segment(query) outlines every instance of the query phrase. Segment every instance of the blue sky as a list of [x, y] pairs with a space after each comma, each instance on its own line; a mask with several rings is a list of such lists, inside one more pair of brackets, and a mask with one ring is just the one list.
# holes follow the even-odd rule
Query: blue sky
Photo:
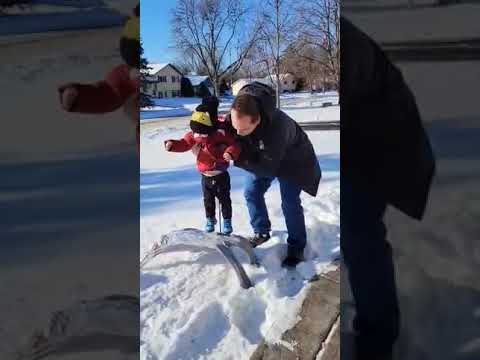
[[[176, 4], [176, 0], [141, 0], [141, 36], [144, 48], [144, 52], [145, 56], [150, 63], [173, 63], [178, 58], [175, 49], [169, 47], [174, 45], [173, 37], [170, 31], [170, 22], [172, 17], [171, 13]], [[256, 1], [252, 0], [247, 0], [244, 2], [250, 6]]]
[[175, 62], [176, 54], [174, 49], [169, 49], [169, 46], [173, 45], [173, 41], [170, 30], [171, 11], [175, 8], [176, 0], [141, 0], [141, 36], [143, 43], [146, 58], [152, 63], [158, 63]]

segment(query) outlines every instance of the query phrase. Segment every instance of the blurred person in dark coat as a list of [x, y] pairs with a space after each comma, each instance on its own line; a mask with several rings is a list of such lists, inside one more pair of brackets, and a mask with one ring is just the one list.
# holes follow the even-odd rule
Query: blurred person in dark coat
[[377, 44], [342, 16], [341, 21], [341, 75], [340, 94], [341, 116], [341, 246], [343, 258], [349, 272], [349, 278], [356, 308], [354, 324], [357, 359], [366, 360], [391, 359], [393, 345], [398, 337], [400, 325], [400, 315], [396, 289], [391, 247], [387, 240], [387, 233], [383, 220], [387, 205], [391, 205], [414, 219], [421, 220], [424, 213], [435, 168], [435, 161], [429, 141], [424, 130], [414, 96], [406, 84], [400, 71], [389, 60]]

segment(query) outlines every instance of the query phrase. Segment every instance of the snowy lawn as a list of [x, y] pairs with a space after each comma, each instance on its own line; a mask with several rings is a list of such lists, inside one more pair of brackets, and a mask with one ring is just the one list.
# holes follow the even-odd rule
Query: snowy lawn
[[[198, 97], [191, 97], [187, 98], [183, 97], [176, 97], [174, 98], [162, 98], [152, 99], [155, 105], [150, 108], [143, 108], [141, 112], [141, 122], [146, 122], [160, 118], [188, 116], [194, 111], [197, 106], [201, 103], [202, 99]], [[229, 111], [233, 100], [233, 97], [221, 97], [220, 99], [219, 112]]]
[[[340, 121], [339, 102], [338, 93], [334, 92], [319, 93], [301, 92], [297, 93], [285, 94], [281, 95], [282, 110], [284, 110], [297, 121], [301, 122], [310, 121]], [[154, 106], [150, 108], [143, 108], [141, 112], [141, 122], [156, 121], [161, 118], [189, 116], [201, 102], [201, 98], [196, 97], [188, 98], [178, 97], [176, 98], [170, 98], [154, 99]], [[219, 112], [226, 112], [230, 110], [234, 97], [220, 97]], [[328, 103], [334, 106], [323, 108]]]
[[[281, 333], [292, 326], [298, 320], [297, 315], [308, 289], [308, 279], [326, 270], [332, 260], [339, 255], [339, 131], [308, 132], [314, 145], [323, 171], [323, 177], [317, 198], [302, 194], [308, 233], [307, 261], [299, 265], [295, 271], [281, 268], [281, 261], [286, 251], [286, 229], [282, 213], [278, 184], [274, 182], [266, 197], [273, 228], [273, 236], [270, 241], [255, 250], [261, 264], [258, 268], [248, 264], [247, 257], [241, 251], [235, 252], [255, 286], [247, 290], [241, 289], [234, 273], [218, 252], [198, 247], [165, 253], [152, 260], [140, 273], [141, 319], [141, 359], [228, 359], [237, 360], [248, 359], [263, 337], [272, 342], [279, 341]], [[187, 227], [204, 228], [204, 213], [199, 176], [192, 153], [174, 154], [163, 151], [163, 141], [168, 138], [180, 138], [188, 129], [160, 129], [144, 130], [142, 134], [141, 169], [141, 257], [164, 234]], [[231, 168], [234, 233], [246, 236], [251, 235], [248, 213], [243, 197], [244, 171], [237, 168]]]
[[303, 108], [283, 108], [284, 111], [292, 118], [299, 123], [318, 122], [331, 122], [340, 121], [340, 107], [338, 106], [334, 106], [322, 108], [311, 108], [307, 107]]

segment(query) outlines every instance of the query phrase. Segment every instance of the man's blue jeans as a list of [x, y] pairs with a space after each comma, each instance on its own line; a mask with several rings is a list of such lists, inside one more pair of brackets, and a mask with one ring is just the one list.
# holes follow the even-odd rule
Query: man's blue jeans
[[[288, 244], [296, 250], [301, 251], [305, 248], [306, 242], [306, 232], [304, 214], [300, 198], [301, 188], [297, 185], [279, 179], [282, 207], [288, 233]], [[264, 195], [275, 178], [273, 177], [261, 177], [248, 173], [246, 179], [246, 185], [244, 194], [249, 212], [251, 225], [255, 233], [266, 233], [270, 231], [271, 227]]]

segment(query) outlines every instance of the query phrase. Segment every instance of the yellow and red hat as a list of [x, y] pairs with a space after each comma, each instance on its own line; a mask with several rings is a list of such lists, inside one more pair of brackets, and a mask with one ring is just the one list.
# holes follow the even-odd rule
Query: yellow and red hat
[[208, 112], [197, 111], [193, 111], [190, 123], [190, 128], [191, 128], [193, 132], [200, 134], [209, 134], [215, 131], [212, 121]]

